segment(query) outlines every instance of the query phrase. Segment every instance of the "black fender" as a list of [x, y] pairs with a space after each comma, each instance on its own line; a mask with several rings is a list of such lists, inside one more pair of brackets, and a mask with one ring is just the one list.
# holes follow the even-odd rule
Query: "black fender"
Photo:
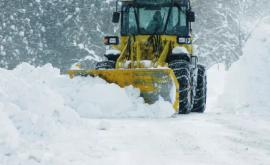
[[117, 61], [117, 60], [120, 56], [120, 54], [114, 55], [116, 54], [105, 54], [104, 56], [110, 61]]
[[190, 63], [191, 62], [191, 58], [189, 54], [185, 53], [180, 53], [178, 54], [171, 54], [167, 57], [166, 62], [169, 63], [176, 60], [182, 60], [186, 61]]

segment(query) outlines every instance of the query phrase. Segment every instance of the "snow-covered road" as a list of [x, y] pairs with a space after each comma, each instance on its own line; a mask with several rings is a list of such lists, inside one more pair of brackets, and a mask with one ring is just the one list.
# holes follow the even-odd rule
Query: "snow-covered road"
[[194, 114], [171, 117], [173, 110], [170, 104], [162, 101], [150, 106], [144, 104], [136, 89], [129, 88], [122, 89], [113, 84], [109, 85], [99, 79], [79, 79], [70, 80], [66, 77], [59, 74], [59, 70], [53, 68], [49, 65], [40, 68], [36, 68], [24, 63], [12, 71], [0, 70], [1, 77], [0, 82], [0, 165], [106, 165], [110, 164], [123, 165], [177, 165], [181, 164], [188, 165], [268, 165], [270, 161], [270, 112], [269, 95], [270, 87], [270, 19], [265, 19], [262, 24], [256, 31], [244, 50], [244, 57], [232, 67], [227, 73], [222, 65], [216, 65], [208, 71], [209, 76], [208, 107], [205, 114]]

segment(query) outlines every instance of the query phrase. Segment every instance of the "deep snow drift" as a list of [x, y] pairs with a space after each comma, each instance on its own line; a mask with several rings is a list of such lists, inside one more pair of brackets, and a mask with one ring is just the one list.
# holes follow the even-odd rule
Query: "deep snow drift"
[[171, 118], [173, 111], [172, 106], [162, 100], [154, 105], [146, 105], [140, 97], [138, 91], [130, 87], [122, 89], [112, 84], [107, 84], [103, 80], [95, 78], [79, 78], [71, 80], [64, 76], [61, 76], [58, 70], [53, 68], [49, 65], [39, 68], [35, 68], [27, 64], [22, 64], [12, 71], [0, 70], [0, 165], [7, 165], [87, 165], [117, 164], [122, 165], [153, 164], [157, 165], [161, 164], [176, 165], [183, 164], [200, 165], [233, 165], [237, 164], [258, 165], [267, 165], [270, 161], [270, 122], [269, 118], [270, 78], [270, 19], [265, 19], [263, 23], [256, 31], [244, 50], [245, 54], [240, 61], [235, 64], [229, 72], [225, 72], [223, 65], [216, 65], [208, 71], [209, 79], [209, 95], [208, 108], [206, 114], [192, 114]]
[[232, 107], [227, 107], [227, 109], [243, 108], [243, 107], [251, 109], [255, 110], [259, 112], [263, 109], [269, 111], [270, 105], [269, 99], [270, 97], [270, 34], [270, 17], [263, 20], [263, 25], [259, 26], [245, 46], [244, 50], [244, 55], [241, 60], [233, 64], [227, 77], [225, 86], [226, 90], [224, 93], [225, 98], [223, 98], [225, 105]]
[[34, 113], [47, 115], [57, 113], [72, 113], [77, 112], [82, 117], [92, 118], [133, 117], [166, 117], [171, 116], [174, 112], [172, 106], [163, 100], [153, 105], [148, 105], [143, 103], [143, 99], [139, 97], [139, 90], [129, 87], [122, 89], [114, 84], [108, 84], [104, 81], [98, 78], [76, 78], [71, 80], [67, 75], [60, 75], [59, 70], [54, 68], [50, 65], [39, 68], [35, 68], [26, 63], [22, 64], [12, 71], [0, 70], [2, 77], [0, 81], [0, 103], [1, 101], [5, 109], [9, 109], [9, 107], [15, 106], [17, 110], [26, 111]]

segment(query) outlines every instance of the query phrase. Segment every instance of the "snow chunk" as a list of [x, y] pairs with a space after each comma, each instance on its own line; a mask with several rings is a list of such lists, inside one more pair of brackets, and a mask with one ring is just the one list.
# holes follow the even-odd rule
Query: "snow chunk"
[[22, 38], [23, 37], [25, 33], [23, 32], [25, 31], [20, 31], [19, 34]]
[[109, 55], [119, 55], [121, 52], [119, 50], [115, 49], [110, 49], [106, 50], [106, 53], [104, 54]]
[[172, 51], [173, 54], [183, 54], [181, 53], [189, 54], [188, 50], [184, 47], [176, 46], [178, 47], [175, 47]]

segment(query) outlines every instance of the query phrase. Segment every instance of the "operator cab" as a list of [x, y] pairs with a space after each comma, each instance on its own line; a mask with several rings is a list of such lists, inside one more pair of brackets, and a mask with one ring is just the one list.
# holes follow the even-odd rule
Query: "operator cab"
[[[129, 0], [122, 0], [122, 7], [120, 13], [118, 11], [118, 18], [121, 12], [121, 36], [136, 35], [173, 35], [185, 37], [189, 36], [191, 29], [191, 22], [194, 22], [195, 18], [194, 17], [194, 12], [191, 11], [190, 3], [189, 0]], [[117, 22], [116, 21], [115, 17], [113, 22]]]

